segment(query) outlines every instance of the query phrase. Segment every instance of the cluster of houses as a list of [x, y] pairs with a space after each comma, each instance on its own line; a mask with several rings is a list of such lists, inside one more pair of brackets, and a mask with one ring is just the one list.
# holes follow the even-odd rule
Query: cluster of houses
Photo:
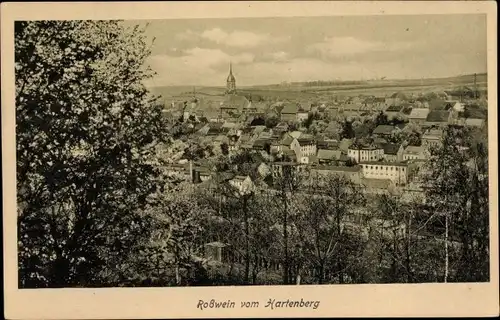
[[[365, 186], [373, 192], [383, 192], [396, 187], [404, 187], [412, 180], [412, 172], [417, 172], [421, 165], [428, 157], [428, 147], [440, 143], [442, 129], [429, 130], [422, 138], [423, 146], [417, 146], [389, 143], [373, 143], [365, 144], [353, 139], [343, 139], [339, 141], [330, 139], [319, 139], [309, 134], [298, 131], [287, 132], [275, 134], [272, 129], [261, 126], [253, 127], [248, 134], [243, 133], [243, 129], [231, 130], [225, 130], [220, 126], [219, 131], [212, 136], [214, 147], [226, 142], [230, 156], [246, 149], [260, 155], [254, 166], [255, 177], [262, 179], [278, 177], [282, 172], [284, 167], [291, 167], [316, 175], [336, 174], [347, 177], [356, 184]], [[195, 162], [187, 162], [172, 165], [168, 168], [169, 172], [194, 183], [206, 181], [214, 177], [214, 166], [208, 161], [200, 160]], [[248, 176], [229, 175], [225, 179], [244, 193], [252, 187], [252, 178]], [[391, 126], [385, 126], [373, 132], [380, 132], [381, 136], [390, 132]]]
[[[253, 102], [245, 96], [236, 94], [233, 89], [227, 96], [195, 99], [189, 104], [184, 103], [182, 110], [184, 119], [192, 118], [191, 128], [194, 135], [213, 144], [214, 149], [221, 151], [225, 147], [230, 156], [245, 150], [252, 151], [261, 155], [255, 166], [255, 177], [228, 174], [225, 179], [242, 192], [251, 189], [256, 176], [263, 179], [271, 179], [278, 176], [285, 166], [308, 172], [313, 175], [336, 174], [346, 176], [355, 183], [363, 186], [370, 192], [385, 192], [392, 189], [403, 189], [408, 186], [413, 186], [418, 179], [418, 174], [429, 155], [429, 147], [440, 143], [444, 127], [451, 124], [483, 128], [487, 119], [463, 117], [468, 102], [443, 92], [430, 100], [421, 96], [408, 96], [400, 92], [387, 97], [362, 96], [338, 98], [329, 102], [280, 102], [267, 105], [262, 102]], [[383, 112], [389, 120], [395, 118], [404, 119], [399, 125], [379, 125], [373, 131], [368, 143], [352, 139], [335, 140], [326, 138], [320, 134], [313, 135], [300, 130], [300, 124], [305, 122], [314, 112], [339, 122], [351, 116], [363, 118]], [[215, 169], [202, 161], [170, 165], [168, 171], [192, 182], [203, 182], [213, 178]], [[387, 142], [389, 137], [396, 131], [404, 129], [407, 124], [413, 124], [421, 128], [422, 134], [421, 138], [422, 144], [418, 146], [410, 145], [404, 142], [398, 144]], [[274, 113], [279, 123], [269, 126], [264, 123], [253, 123], [256, 118], [264, 118], [267, 113]], [[217, 99], [212, 105], [218, 105], [217, 113], [207, 106], [210, 99]]]

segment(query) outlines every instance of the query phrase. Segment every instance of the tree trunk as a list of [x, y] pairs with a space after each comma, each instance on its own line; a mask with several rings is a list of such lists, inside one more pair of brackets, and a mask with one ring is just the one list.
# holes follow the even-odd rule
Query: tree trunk
[[319, 284], [323, 284], [324, 282], [324, 263], [321, 263], [319, 267], [318, 274], [318, 282]]
[[289, 270], [288, 243], [288, 232], [287, 223], [288, 209], [288, 205], [286, 197], [286, 193], [285, 192], [283, 196], [284, 204], [283, 226], [284, 238], [284, 256], [283, 275], [283, 281], [285, 285], [289, 283]]
[[180, 285], [181, 280], [180, 277], [179, 266], [177, 262], [176, 264], [175, 270], [176, 278], [176, 284], [179, 285]]
[[246, 283], [249, 283], [250, 265], [250, 253], [249, 232], [248, 213], [247, 202], [247, 198], [245, 197], [243, 201], [244, 220], [245, 228], [245, 278], [244, 278]]
[[[337, 225], [337, 232], [339, 240], [340, 242], [341, 238], [341, 232], [342, 234], [341, 223], [340, 211], [337, 207], [336, 221]], [[344, 266], [343, 261], [339, 260], [337, 266], [338, 264], [339, 279], [339, 283], [342, 284], [344, 283], [344, 277], [343, 268]], [[337, 205], [340, 201], [339, 197], [339, 193], [338, 192], [336, 193], [337, 199]], [[342, 247], [343, 246], [343, 242], [341, 242]], [[342, 259], [342, 257], [339, 258]]]
[[254, 262], [252, 270], [252, 284], [256, 285], [258, 272], [260, 266], [259, 265], [258, 257], [255, 254], [254, 257]]
[[179, 286], [181, 284], [181, 280], [179, 266], [179, 253], [178, 248], [176, 248], [175, 253], [176, 253], [175, 262], [175, 268], [176, 280], [176, 284]]
[[407, 282], [412, 284], [413, 280], [413, 273], [411, 267], [411, 225], [412, 219], [411, 212], [410, 212], [407, 225], [406, 228], [406, 235], [407, 239], [406, 248], [406, 262], [407, 278]]
[[444, 279], [444, 283], [447, 283], [448, 277], [449, 260], [448, 243], [448, 234], [449, 230], [448, 221], [448, 216], [446, 213], [445, 218], [445, 266]]

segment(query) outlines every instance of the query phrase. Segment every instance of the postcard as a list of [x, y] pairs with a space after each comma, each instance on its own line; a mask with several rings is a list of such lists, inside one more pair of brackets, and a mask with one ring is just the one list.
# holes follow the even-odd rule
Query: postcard
[[186, 2], [2, 3], [2, 124], [5, 317], [9, 319], [62, 319], [423, 316], [498, 316], [497, 97], [497, 17], [494, 2], [437, 1], [429, 2], [214, 1]]

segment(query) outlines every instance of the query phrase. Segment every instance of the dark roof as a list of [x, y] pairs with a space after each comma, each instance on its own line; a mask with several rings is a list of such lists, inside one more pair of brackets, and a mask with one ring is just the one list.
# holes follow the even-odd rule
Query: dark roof
[[445, 101], [443, 105], [443, 109], [445, 110], [449, 110], [449, 109], [453, 108], [454, 104], [453, 102], [449, 101]]
[[384, 152], [386, 154], [392, 155], [396, 155], [400, 147], [400, 145], [396, 144], [388, 143], [383, 146]]
[[303, 144], [314, 143], [314, 141], [313, 137], [306, 137], [308, 136], [304, 137], [300, 136], [297, 140], [301, 145]]
[[373, 134], [391, 134], [395, 127], [390, 125], [379, 125], [374, 129]]
[[428, 115], [426, 119], [426, 121], [431, 122], [446, 122], [448, 121], [449, 113], [450, 115], [449, 111], [443, 110], [432, 110]]
[[400, 106], [393, 105], [389, 106], [386, 110], [386, 111], [391, 112], [401, 112], [401, 111], [403, 108], [403, 106]]

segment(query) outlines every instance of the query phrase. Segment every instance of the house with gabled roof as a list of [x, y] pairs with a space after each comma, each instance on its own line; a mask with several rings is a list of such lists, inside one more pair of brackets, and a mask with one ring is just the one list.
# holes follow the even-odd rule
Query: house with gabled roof
[[413, 123], [419, 125], [423, 125], [425, 122], [430, 111], [428, 108], [413, 108], [410, 113], [408, 117], [410, 123]]
[[442, 127], [447, 125], [451, 123], [452, 121], [452, 112], [451, 112], [447, 110], [431, 110], [428, 115], [425, 122], [424, 121], [424, 126], [429, 127]]
[[388, 162], [396, 162], [401, 161], [403, 160], [403, 156], [404, 148], [402, 144], [387, 143], [383, 145], [384, 152], [383, 159]]
[[273, 153], [277, 153], [284, 152], [285, 149], [291, 150], [296, 153], [300, 152], [300, 145], [297, 140], [297, 139], [292, 136], [288, 133], [285, 133], [282, 138], [281, 140], [271, 142], [271, 152]]
[[299, 108], [296, 104], [292, 103], [289, 103], [284, 106], [284, 107], [281, 111], [281, 112], [280, 116], [282, 121], [296, 121], [297, 119], [297, 114], [299, 110]]
[[317, 148], [316, 143], [312, 135], [302, 134], [297, 139], [297, 141], [300, 147], [300, 153], [301, 157], [306, 156], [315, 155], [317, 151]]
[[421, 140], [422, 140], [422, 146], [423, 146], [428, 149], [432, 146], [440, 146], [442, 142], [442, 138], [444, 133], [442, 129], [440, 128], [431, 128], [423, 133]]
[[403, 154], [403, 160], [426, 160], [427, 158], [427, 151], [425, 147], [419, 146], [407, 146], [404, 151]]
[[465, 126], [470, 127], [483, 128], [485, 124], [485, 120], [483, 119], [467, 118], [466, 120], [465, 118], [464, 124]]

